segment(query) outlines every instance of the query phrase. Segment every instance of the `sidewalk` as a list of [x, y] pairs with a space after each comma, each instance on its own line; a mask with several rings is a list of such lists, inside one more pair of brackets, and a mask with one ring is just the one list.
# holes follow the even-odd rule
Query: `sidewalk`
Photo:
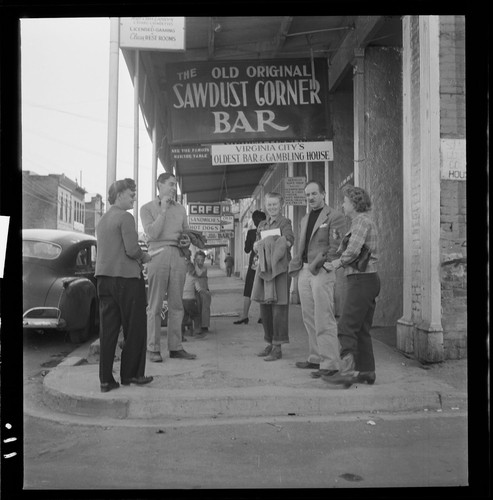
[[[265, 346], [262, 325], [257, 323], [259, 312], [258, 304], [252, 302], [249, 324], [234, 325], [233, 321], [239, 317], [243, 302], [243, 280], [236, 277], [227, 278], [221, 268], [209, 268], [209, 283], [213, 295], [212, 304], [211, 333], [203, 340], [189, 339], [183, 346], [188, 351], [198, 355], [194, 361], [171, 359], [163, 351], [164, 363], [146, 363], [146, 375], [154, 376], [154, 381], [146, 386], [123, 386], [108, 393], [100, 393], [97, 363], [87, 363], [88, 353], [87, 346], [74, 351], [71, 356], [45, 376], [43, 388], [43, 401], [50, 409], [69, 414], [122, 419], [213, 418], [296, 415], [301, 416], [335, 415], [357, 412], [447, 411], [467, 410], [465, 362], [448, 361], [450, 380], [440, 374], [440, 369], [424, 369], [417, 361], [407, 358], [392, 347], [378, 340], [373, 341], [378, 376], [375, 385], [357, 384], [348, 389], [330, 386], [322, 380], [310, 378], [310, 370], [297, 369], [294, 362], [307, 359], [307, 340], [299, 305], [290, 305], [290, 344], [283, 346], [283, 359], [273, 362], [266, 362], [255, 354]], [[115, 378], [119, 381], [119, 362], [114, 363]], [[166, 328], [162, 328], [162, 345], [166, 346]]]

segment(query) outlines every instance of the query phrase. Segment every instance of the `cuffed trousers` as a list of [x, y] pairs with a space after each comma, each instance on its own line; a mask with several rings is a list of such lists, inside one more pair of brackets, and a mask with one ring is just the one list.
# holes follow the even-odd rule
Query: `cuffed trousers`
[[304, 325], [308, 335], [308, 345], [309, 349], [308, 362], [320, 364], [320, 369], [333, 370], [339, 370], [340, 358], [337, 325], [334, 314], [334, 289], [336, 277], [334, 271], [328, 272], [321, 268], [316, 276], [312, 275], [305, 263], [299, 274], [298, 287]]
[[168, 351], [182, 350], [182, 341], [181, 328], [184, 311], [182, 301], [182, 297], [186, 273], [186, 261], [177, 247], [168, 246], [160, 253], [154, 256], [151, 261], [147, 264], [148, 282], [147, 338], [147, 350], [155, 352], [161, 352], [160, 338], [161, 332], [161, 312], [164, 298], [167, 294], [168, 310], [167, 339]]
[[284, 343], [289, 343], [288, 326], [289, 305], [267, 304], [261, 304], [259, 306], [260, 310], [260, 314], [264, 331], [264, 340], [269, 344], [276, 345], [280, 345]]
[[113, 364], [120, 328], [121, 326], [123, 330], [124, 343], [121, 355], [120, 374], [121, 380], [127, 380], [131, 378], [144, 376], [146, 357], [146, 299], [145, 284], [142, 278], [130, 278], [97, 276], [97, 288], [99, 301], [100, 319], [100, 354], [99, 373], [100, 383], [106, 383], [114, 381], [113, 372]]
[[348, 353], [353, 353], [356, 371], [375, 371], [375, 364], [371, 337], [370, 333], [376, 304], [375, 300], [380, 291], [380, 280], [377, 273], [360, 273], [347, 276], [347, 292], [341, 317], [338, 326], [338, 336], [341, 347], [341, 357]]

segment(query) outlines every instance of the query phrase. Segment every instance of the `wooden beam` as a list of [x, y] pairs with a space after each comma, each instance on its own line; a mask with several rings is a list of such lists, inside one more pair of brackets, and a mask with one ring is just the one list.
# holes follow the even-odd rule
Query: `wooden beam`
[[279, 31], [275, 38], [274, 45], [272, 52], [272, 56], [276, 56], [279, 51], [282, 47], [286, 39], [291, 25], [293, 20], [293, 16], [285, 16], [282, 20]]
[[329, 69], [329, 91], [333, 91], [340, 82], [348, 69], [349, 69], [354, 58], [354, 49], [366, 47], [372, 38], [384, 22], [384, 16], [358, 16], [355, 21], [355, 29], [349, 32], [343, 40], [333, 58], [331, 59]]
[[208, 31], [208, 58], [211, 60], [214, 54], [215, 46], [214, 48], [215, 42], [215, 28], [217, 24], [217, 18], [215, 17], [211, 17], [210, 20]]

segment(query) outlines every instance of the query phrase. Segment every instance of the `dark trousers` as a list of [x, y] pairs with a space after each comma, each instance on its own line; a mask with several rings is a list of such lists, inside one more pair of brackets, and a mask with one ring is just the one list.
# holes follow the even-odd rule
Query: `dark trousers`
[[120, 374], [120, 380], [127, 380], [134, 377], [143, 376], [145, 371], [147, 330], [146, 325], [146, 295], [144, 279], [98, 276], [97, 285], [100, 309], [100, 352], [99, 375], [101, 384], [115, 380], [112, 372], [115, 353], [120, 327], [122, 327], [124, 340], [121, 357]]
[[260, 314], [264, 331], [264, 339], [268, 344], [279, 345], [285, 343], [289, 343], [288, 326], [289, 305], [267, 304], [260, 303]]
[[380, 280], [377, 273], [350, 274], [347, 278], [347, 292], [342, 313], [338, 325], [338, 337], [341, 347], [341, 357], [348, 353], [352, 353], [355, 360], [355, 370], [360, 371], [375, 371], [375, 364], [370, 333], [376, 304], [375, 300], [380, 291]]

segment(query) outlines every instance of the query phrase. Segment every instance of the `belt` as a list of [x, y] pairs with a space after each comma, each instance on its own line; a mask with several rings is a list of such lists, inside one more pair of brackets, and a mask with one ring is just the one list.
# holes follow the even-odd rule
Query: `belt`
[[176, 244], [167, 244], [163, 246], [156, 249], [149, 250], [148, 253], [149, 255], [154, 256], [162, 252], [165, 248], [169, 247], [173, 247], [177, 248], [179, 246]]

